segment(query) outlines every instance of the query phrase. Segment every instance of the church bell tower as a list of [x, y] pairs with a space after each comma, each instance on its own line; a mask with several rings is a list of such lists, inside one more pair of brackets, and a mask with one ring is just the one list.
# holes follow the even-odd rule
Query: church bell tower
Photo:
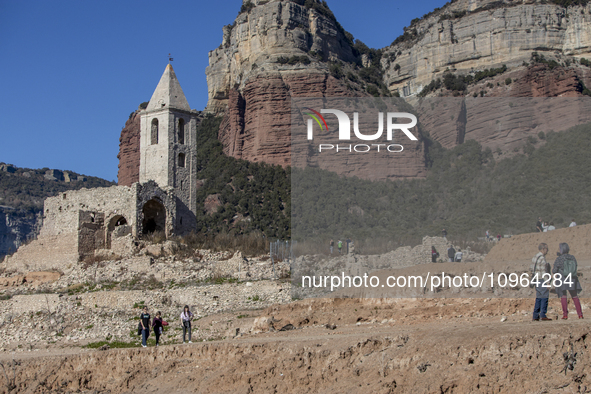
[[141, 112], [140, 135], [140, 165], [139, 182], [143, 183], [152, 180], [156, 182], [161, 188], [172, 187], [177, 198], [182, 204], [178, 204], [177, 221], [176, 226], [179, 233], [190, 231], [190, 226], [195, 226], [196, 200], [196, 146], [197, 110], [191, 110], [171, 64], [168, 64], [145, 110]]

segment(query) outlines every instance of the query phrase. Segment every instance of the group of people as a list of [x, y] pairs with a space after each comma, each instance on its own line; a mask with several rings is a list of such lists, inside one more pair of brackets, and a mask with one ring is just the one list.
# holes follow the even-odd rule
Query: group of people
[[538, 247], [539, 251], [532, 260], [532, 278], [536, 278], [536, 296], [533, 314], [533, 321], [547, 321], [552, 320], [546, 316], [550, 289], [548, 285], [554, 282], [546, 280], [550, 275], [557, 274], [561, 277], [560, 286], [555, 288], [557, 295], [561, 300], [562, 311], [563, 313], [562, 319], [568, 319], [568, 302], [567, 295], [570, 294], [574, 304], [579, 319], [583, 318], [582, 310], [578, 295], [582, 290], [580, 283], [577, 276], [577, 262], [574, 256], [569, 253], [570, 251], [568, 243], [560, 243], [558, 252], [552, 268], [546, 260], [546, 256], [549, 250], [547, 243], [541, 243]]
[[[162, 319], [161, 311], [156, 312], [156, 316], [152, 320], [148, 311], [148, 307], [144, 306], [143, 310], [140, 316], [140, 321], [138, 325], [138, 334], [140, 334], [142, 338], [142, 347], [147, 347], [147, 340], [150, 334], [150, 327], [153, 330], [156, 341], [156, 346], [159, 346], [160, 338], [163, 332], [163, 327], [168, 325], [168, 323]], [[194, 316], [188, 305], [185, 305], [180, 316], [180, 321], [183, 331], [183, 344], [188, 336], [188, 343], [192, 343], [191, 338], [191, 322]]]
[[[494, 239], [491, 235], [489, 230], [485, 230], [487, 231], [485, 233], [486, 241], [492, 241]], [[502, 237], [500, 233], [498, 233], [496, 237], [498, 242], [499, 241], [500, 241]]]
[[[345, 253], [348, 254], [350, 250], [350, 246], [352, 243], [351, 238], [347, 238], [345, 242], [346, 246]], [[344, 242], [339, 239], [337, 242], [337, 246], [339, 254], [342, 254], [343, 247], [343, 243]], [[330, 253], [333, 254], [335, 244], [334, 240], [331, 239], [329, 245], [330, 249]]]
[[[539, 217], [537, 222], [536, 223], [536, 231], [539, 232], [546, 232], [551, 231], [556, 229], [553, 222], [542, 221], [542, 217]], [[568, 227], [575, 227], [577, 224], [573, 218], [571, 222]]]
[[[451, 244], [447, 251], [448, 255], [448, 261], [451, 262], [461, 262], [462, 260], [463, 255], [462, 251], [458, 247], [458, 251], [456, 251]], [[431, 246], [431, 254], [432, 262], [434, 263], [436, 262], [440, 255], [438, 251], [436, 250], [435, 246]]]

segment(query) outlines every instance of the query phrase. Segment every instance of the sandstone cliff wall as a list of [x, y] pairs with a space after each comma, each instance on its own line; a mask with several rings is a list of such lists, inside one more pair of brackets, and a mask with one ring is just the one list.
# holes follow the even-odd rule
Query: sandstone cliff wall
[[545, 2], [529, 0], [518, 1], [472, 0], [459, 0], [406, 28], [406, 38], [399, 38], [395, 44], [384, 49], [382, 65], [385, 70], [384, 79], [391, 91], [397, 90], [406, 96], [418, 93], [433, 79], [440, 76], [447, 70], [464, 73], [505, 64], [511, 69], [529, 61], [532, 52], [555, 53], [569, 56], [582, 57], [591, 55], [591, 4], [566, 8]]
[[[391, 92], [407, 97], [420, 113], [424, 131], [448, 149], [472, 138], [500, 154], [513, 154], [526, 144], [528, 138], [542, 132], [562, 130], [590, 120], [579, 112], [580, 106], [561, 105], [565, 121], [557, 121], [552, 114], [536, 113], [537, 120], [515, 130], [501, 126], [514, 122], [516, 108], [508, 112], [499, 107], [508, 103], [500, 102], [491, 110], [491, 101], [472, 102], [472, 117], [461, 122], [463, 99], [445, 109], [427, 110], [416, 95], [434, 79], [442, 77], [446, 71], [460, 76], [506, 65], [507, 71], [468, 86], [464, 93], [438, 89], [431, 96], [494, 97], [581, 97], [584, 86], [591, 85], [591, 69], [572, 60], [591, 54], [591, 5], [566, 8], [536, 0], [457, 0], [413, 23], [394, 44], [384, 49], [381, 59], [384, 83]], [[285, 166], [293, 164], [289, 110], [291, 98], [312, 97], [362, 96], [368, 94], [346, 78], [334, 78], [330, 71], [331, 61], [358, 67], [360, 56], [351, 46], [350, 38], [331, 15], [306, 7], [301, 0], [252, 1], [255, 6], [238, 16], [234, 24], [224, 27], [222, 45], [209, 53], [210, 64], [206, 71], [208, 82], [208, 112], [225, 115], [219, 134], [225, 153], [233, 157]], [[376, 174], [375, 162], [360, 160], [347, 166], [337, 160], [325, 163], [322, 167], [339, 173], [373, 179], [425, 176], [424, 146], [420, 145], [402, 161]], [[556, 61], [556, 67], [530, 61], [534, 51]], [[295, 60], [291, 64], [279, 62], [294, 57], [308, 57], [306, 63]], [[368, 67], [370, 63], [365, 55], [361, 57], [361, 67]], [[441, 116], [447, 118], [455, 120], [441, 122]], [[514, 83], [506, 84], [507, 77]]]
[[139, 182], [140, 148], [140, 118], [139, 111], [135, 111], [132, 115], [126, 122], [124, 127], [121, 132], [120, 141], [119, 145], [120, 149], [118, 156], [119, 161], [118, 170], [118, 185], [123, 186], [130, 186], [135, 182]]
[[[341, 96], [350, 94], [344, 83], [329, 75], [327, 60], [353, 62], [356, 58], [343, 30], [333, 18], [291, 1], [255, 1], [256, 7], [239, 15], [233, 25], [224, 27], [223, 41], [220, 47], [210, 52], [210, 64], [206, 71], [208, 82], [208, 111], [225, 115], [218, 137], [223, 144], [225, 154], [238, 158], [285, 166], [290, 165], [290, 125], [291, 97], [310, 97]], [[285, 62], [295, 56], [305, 59]]]

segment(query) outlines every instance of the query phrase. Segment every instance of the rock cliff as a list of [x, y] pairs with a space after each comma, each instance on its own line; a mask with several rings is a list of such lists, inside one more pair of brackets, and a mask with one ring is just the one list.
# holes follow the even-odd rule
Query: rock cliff
[[397, 38], [392, 45], [384, 49], [382, 60], [385, 81], [391, 91], [397, 90], [404, 96], [417, 94], [436, 77], [441, 77], [446, 70], [465, 74], [492, 67], [507, 65], [510, 70], [529, 61], [533, 51], [562, 56], [582, 57], [591, 55], [591, 5], [563, 7], [545, 1], [523, 0], [458, 0], [425, 16], [420, 20], [416, 19], [405, 30], [404, 35]]
[[35, 235], [38, 231], [38, 218], [34, 215], [28, 215], [8, 207], [0, 207], [0, 260], [6, 255], [10, 254], [16, 251], [19, 246]]
[[135, 182], [139, 182], [140, 148], [140, 116], [139, 110], [132, 113], [126, 122], [124, 127], [121, 132], [118, 157], [119, 161], [118, 170], [118, 185], [123, 186], [129, 186]]
[[[580, 60], [591, 53], [591, 5], [563, 7], [543, 1], [456, 0], [412, 22], [403, 35], [381, 51], [379, 63], [383, 85], [392, 93], [406, 97], [422, 114], [421, 123], [432, 138], [449, 148], [472, 138], [502, 154], [519, 150], [534, 133], [562, 130], [588, 120], [574, 115], [577, 108], [564, 107], [569, 122], [558, 124], [548, 116], [538, 119], [535, 130], [523, 128], [519, 133], [503, 130], [492, 132], [485, 125], [491, 121], [490, 116], [478, 118], [478, 114], [491, 114], [490, 101], [472, 102], [472, 116], [461, 125], [458, 121], [440, 123], [441, 116], [461, 116], [463, 99], [434, 114], [419, 103], [418, 96], [509, 97], [580, 97], [591, 82], [589, 63]], [[358, 75], [360, 69], [369, 69], [371, 62], [367, 55], [360, 53], [350, 34], [341, 27], [323, 1], [270, 0], [245, 1], [235, 23], [224, 27], [222, 45], [209, 53], [210, 63], [206, 71], [208, 82], [208, 112], [225, 115], [218, 135], [226, 154], [238, 158], [286, 166], [291, 164], [290, 98], [303, 97], [368, 96], [368, 84], [349, 73], [345, 77], [334, 71], [335, 64], [346, 67]], [[382, 178], [421, 177], [426, 174], [423, 145], [418, 145], [411, 154], [378, 175]], [[368, 160], [355, 164], [356, 169], [345, 174], [372, 178], [375, 168]], [[464, 88], [455, 90], [447, 88], [455, 79], [469, 81]], [[344, 168], [343, 163], [337, 161], [323, 164], [326, 169]], [[496, 113], [496, 120], [501, 116], [511, 117], [508, 113]]]
[[290, 165], [290, 114], [292, 97], [367, 96], [355, 83], [331, 74], [330, 64], [356, 63], [358, 56], [353, 48], [351, 38], [338, 23], [326, 5], [319, 1], [270, 1], [259, 0], [252, 2], [246, 1], [234, 24], [224, 27], [223, 43], [209, 54], [209, 66], [206, 70], [209, 96], [208, 112], [225, 115], [218, 137], [224, 146], [224, 152], [233, 157], [285, 166]]

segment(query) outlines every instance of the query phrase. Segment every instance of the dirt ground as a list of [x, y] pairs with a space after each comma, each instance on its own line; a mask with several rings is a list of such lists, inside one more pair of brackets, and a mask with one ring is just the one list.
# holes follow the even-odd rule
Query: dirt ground
[[[0, 393], [146, 393], [169, 392], [222, 393], [579, 393], [591, 392], [591, 309], [591, 298], [581, 298], [585, 319], [579, 320], [569, 300], [569, 320], [563, 320], [559, 299], [551, 293], [548, 315], [553, 321], [531, 321], [534, 299], [524, 290], [496, 295], [490, 292], [461, 298], [449, 290], [433, 295], [426, 294], [411, 298], [361, 298], [307, 299], [244, 313], [235, 333], [225, 340], [144, 348], [94, 350], [77, 347], [57, 347], [22, 353], [0, 352]], [[591, 262], [584, 246], [591, 235], [591, 226], [582, 226], [576, 231], [568, 229], [571, 239], [556, 231], [552, 234], [530, 234], [501, 241], [483, 263], [453, 263], [427, 264], [397, 270], [399, 275], [422, 274], [438, 270], [459, 275], [463, 272], [526, 272], [538, 242], [569, 242], [579, 261], [579, 274], [584, 292], [580, 297], [588, 297], [591, 291]], [[214, 327], [226, 318], [223, 314], [213, 314], [199, 321], [201, 328]]]
[[[415, 299], [369, 300], [333, 299], [307, 300], [269, 308], [252, 317], [254, 325], [261, 328], [261, 333], [219, 341], [141, 349], [86, 350], [71, 348], [13, 355], [3, 354], [0, 359], [7, 373], [0, 376], [0, 392], [25, 392], [34, 393], [57, 392], [129, 393], [138, 392], [257, 393], [408, 393], [487, 393], [494, 392], [555, 393], [591, 392], [591, 353], [586, 351], [591, 342], [589, 320], [579, 320], [572, 312], [568, 320], [558, 320], [560, 306], [557, 298], [550, 299], [550, 322], [531, 321], [532, 299]], [[588, 314], [589, 300], [582, 300]]]
[[539, 243], [543, 242], [548, 244], [549, 248], [549, 258], [553, 261], [556, 256], [559, 243], [565, 242], [569, 244], [570, 252], [578, 259], [589, 259], [591, 256], [591, 224], [586, 225], [580, 225], [570, 228], [559, 229], [544, 233], [530, 233], [513, 236], [510, 238], [504, 238], [497, 244], [493, 247], [486, 257], [487, 262], [496, 261], [530, 261], [532, 257], [536, 254]]

